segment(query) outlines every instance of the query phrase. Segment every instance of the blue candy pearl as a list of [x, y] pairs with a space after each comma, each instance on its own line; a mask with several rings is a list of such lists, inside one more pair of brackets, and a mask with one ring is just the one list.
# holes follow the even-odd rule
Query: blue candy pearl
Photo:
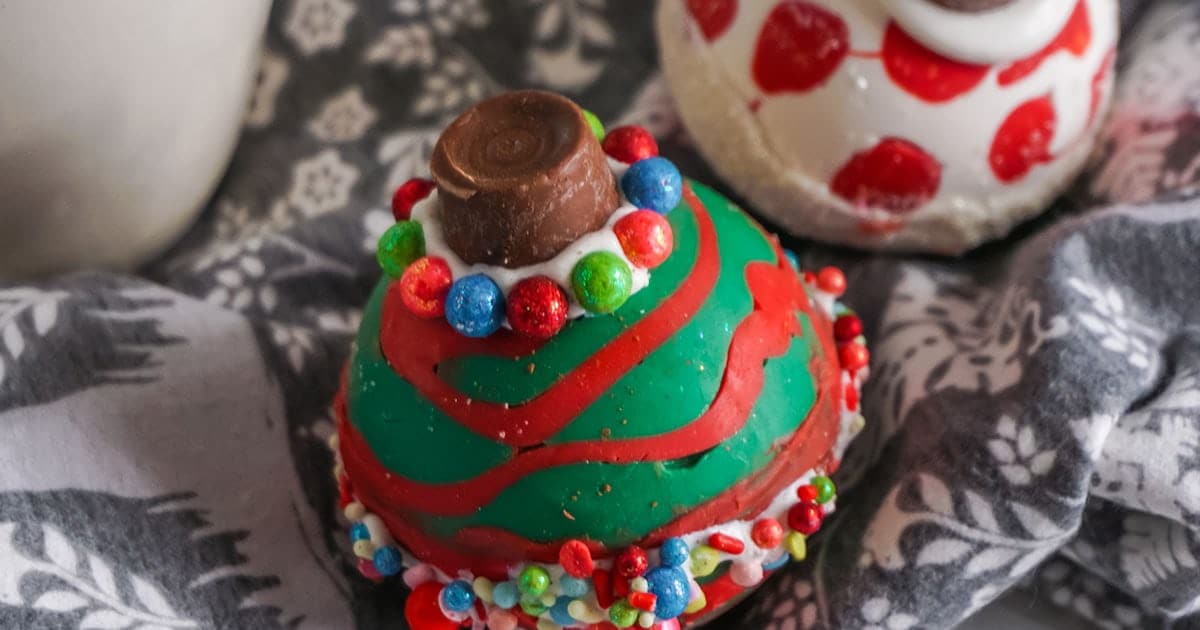
[[495, 584], [493, 591], [493, 600], [496, 605], [503, 609], [510, 609], [516, 606], [520, 598], [520, 594], [517, 586], [512, 580]]
[[662, 564], [673, 567], [679, 567], [689, 560], [689, 548], [686, 542], [679, 538], [669, 538], [662, 543], [660, 550], [660, 555]]
[[663, 157], [651, 157], [636, 162], [626, 172], [621, 181], [622, 190], [630, 203], [639, 208], [649, 209], [662, 214], [670, 212], [680, 201], [682, 194], [682, 179], [680, 173], [673, 163]]
[[373, 563], [377, 571], [384, 576], [391, 576], [399, 573], [402, 569], [402, 560], [399, 551], [393, 547], [380, 547], [373, 553]]
[[370, 534], [368, 529], [365, 524], [360, 522], [352, 525], [350, 530], [351, 541], [369, 540]]
[[454, 282], [447, 296], [445, 311], [447, 321], [462, 335], [474, 338], [486, 337], [496, 331], [501, 325], [505, 316], [505, 298], [497, 284], [488, 276], [481, 274], [474, 274], [459, 279]]
[[785, 249], [784, 252], [787, 259], [796, 270], [800, 270], [800, 263], [797, 254], [793, 251], [789, 249]]
[[781, 556], [773, 561], [763, 563], [763, 567], [764, 571], [773, 571], [786, 565], [790, 557], [789, 553], [782, 553]]
[[590, 589], [590, 585], [589, 580], [568, 575], [564, 575], [559, 581], [561, 592], [565, 595], [571, 597], [581, 597], [587, 594]]
[[569, 604], [574, 600], [570, 597], [559, 597], [549, 611], [552, 621], [560, 626], [566, 627], [576, 625], [577, 621], [569, 614], [568, 609]]
[[667, 566], [659, 566], [647, 572], [644, 576], [649, 584], [649, 591], [657, 597], [654, 612], [659, 619], [671, 619], [677, 617], [683, 613], [689, 602], [691, 593], [687, 575], [679, 568]]
[[455, 612], [465, 612], [469, 611], [474, 603], [475, 597], [472, 586], [464, 580], [456, 580], [446, 585], [441, 592], [441, 603], [448, 610]]

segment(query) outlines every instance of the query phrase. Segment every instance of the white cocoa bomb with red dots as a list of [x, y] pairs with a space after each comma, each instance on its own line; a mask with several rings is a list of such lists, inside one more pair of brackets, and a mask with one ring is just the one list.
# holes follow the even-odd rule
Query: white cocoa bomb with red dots
[[661, 0], [657, 18], [662, 65], [684, 121], [700, 149], [714, 169], [757, 210], [794, 234], [872, 249], [960, 253], [984, 241], [1002, 236], [1018, 223], [1042, 210], [1069, 185], [1087, 159], [1110, 96], [1118, 26], [1117, 0]]

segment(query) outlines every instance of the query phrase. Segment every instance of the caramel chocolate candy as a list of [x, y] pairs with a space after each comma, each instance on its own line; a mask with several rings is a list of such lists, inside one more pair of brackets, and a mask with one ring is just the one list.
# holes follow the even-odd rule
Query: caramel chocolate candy
[[994, 10], [1012, 3], [1016, 0], [930, 0], [934, 3], [952, 10], [964, 12], [984, 12]]
[[513, 268], [548, 260], [578, 238], [603, 226], [619, 204], [616, 183], [599, 142], [588, 126], [581, 111], [570, 99], [543, 91], [520, 91], [507, 93], [478, 103], [449, 125], [436, 144], [431, 160], [431, 171], [438, 188], [440, 219], [447, 244], [467, 263], [483, 263]]

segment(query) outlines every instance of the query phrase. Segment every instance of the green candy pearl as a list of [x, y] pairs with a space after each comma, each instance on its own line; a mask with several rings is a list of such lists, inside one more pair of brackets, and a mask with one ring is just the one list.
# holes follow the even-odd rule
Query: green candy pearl
[[585, 119], [589, 127], [598, 139], [602, 141], [606, 134], [603, 124], [595, 114], [585, 109], [582, 110]]
[[550, 587], [551, 579], [549, 573], [542, 567], [534, 565], [530, 565], [523, 569], [518, 578], [518, 588], [522, 593], [536, 598], [541, 596]]
[[547, 608], [541, 601], [536, 598], [530, 597], [523, 597], [520, 601], [520, 607], [525, 613], [531, 616], [536, 617], [545, 612]]
[[572, 288], [576, 298], [582, 307], [592, 313], [611, 313], [624, 304], [631, 294], [633, 281], [629, 267], [618, 255], [605, 251], [597, 251], [584, 256], [575, 266], [571, 275]]
[[625, 599], [614, 601], [609, 610], [609, 617], [612, 623], [618, 628], [629, 628], [638, 622], [639, 610], [634, 607]]
[[422, 227], [419, 222], [408, 220], [398, 222], [386, 230], [379, 240], [376, 255], [378, 263], [386, 275], [392, 278], [400, 278], [411, 263], [425, 255], [425, 241]]
[[835, 496], [836, 492], [835, 486], [832, 480], [826, 476], [818, 476], [813, 478], [812, 484], [817, 491], [817, 499], [819, 503], [825, 503], [829, 501]]

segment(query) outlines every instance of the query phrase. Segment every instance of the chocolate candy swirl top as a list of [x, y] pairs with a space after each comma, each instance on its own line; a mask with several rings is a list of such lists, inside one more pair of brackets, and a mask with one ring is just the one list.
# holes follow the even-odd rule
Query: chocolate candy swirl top
[[994, 10], [1012, 3], [1016, 0], [930, 0], [935, 3], [949, 9], [964, 12], [984, 12]]
[[548, 260], [584, 234], [600, 229], [620, 204], [616, 184], [599, 141], [586, 122], [581, 110], [567, 98], [543, 91], [521, 91], [508, 93], [480, 102], [456, 119], [443, 133], [434, 150], [430, 167], [439, 192], [440, 218], [447, 244], [467, 263], [483, 263], [513, 268]]

